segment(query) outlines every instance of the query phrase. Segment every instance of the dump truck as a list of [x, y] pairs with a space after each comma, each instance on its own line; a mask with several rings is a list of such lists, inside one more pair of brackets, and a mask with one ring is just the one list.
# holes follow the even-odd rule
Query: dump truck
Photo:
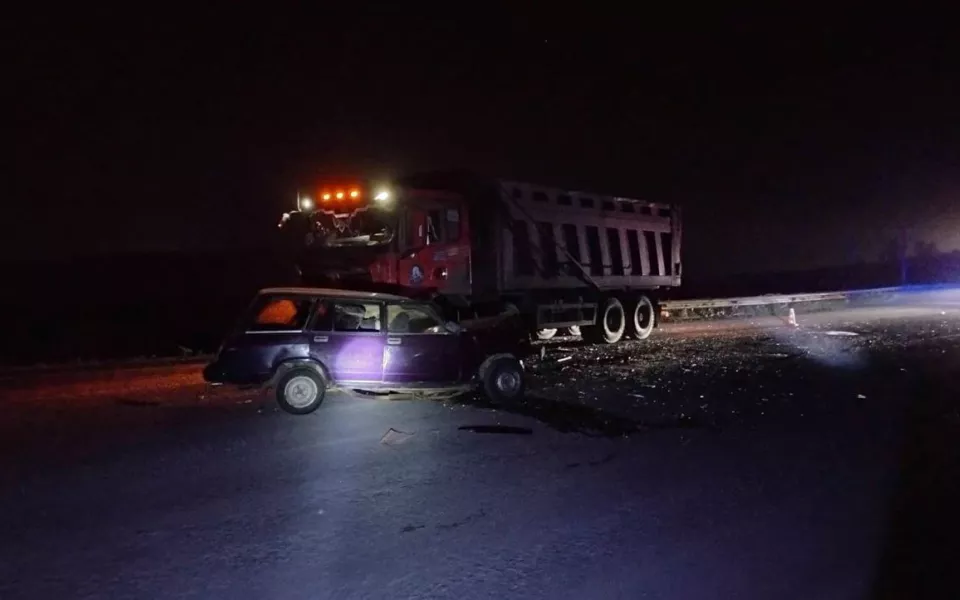
[[646, 339], [657, 324], [657, 301], [662, 290], [681, 285], [681, 218], [678, 206], [604, 194], [578, 191], [469, 174], [446, 172], [414, 175], [387, 182], [325, 181], [297, 193], [296, 208], [284, 214], [278, 226], [300, 277], [300, 284], [399, 293], [409, 297], [433, 299], [447, 310], [476, 319], [508, 310], [518, 313], [528, 329], [543, 340], [561, 329], [580, 333], [588, 341], [613, 344], [623, 338]]

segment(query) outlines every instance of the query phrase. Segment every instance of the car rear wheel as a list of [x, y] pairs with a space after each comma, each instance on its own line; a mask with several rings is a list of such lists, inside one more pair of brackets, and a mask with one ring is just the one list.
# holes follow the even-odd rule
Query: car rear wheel
[[628, 334], [634, 339], [639, 340], [643, 340], [647, 338], [652, 334], [655, 324], [655, 311], [653, 303], [647, 296], [641, 295], [631, 307], [630, 319], [628, 321]]
[[626, 328], [626, 315], [622, 304], [618, 299], [611, 297], [602, 302], [597, 324], [583, 327], [583, 338], [587, 341], [594, 343], [601, 343], [612, 344], [617, 342], [622, 338]]
[[523, 369], [517, 358], [503, 357], [495, 360], [486, 368], [483, 374], [482, 381], [485, 393], [492, 401], [513, 401], [523, 396], [525, 385]]
[[321, 376], [311, 369], [299, 368], [290, 371], [279, 380], [276, 390], [277, 400], [281, 408], [288, 413], [301, 415], [313, 412], [321, 405], [325, 397], [326, 387], [325, 383]]

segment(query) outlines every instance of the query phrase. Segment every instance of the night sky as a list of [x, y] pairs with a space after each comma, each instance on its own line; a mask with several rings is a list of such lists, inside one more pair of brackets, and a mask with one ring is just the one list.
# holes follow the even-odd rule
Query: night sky
[[684, 205], [687, 274], [809, 267], [874, 258], [899, 225], [942, 249], [960, 248], [960, 49], [947, 18], [856, 13], [760, 15], [592, 15], [516, 16], [479, 13], [468, 19], [393, 13], [356, 16], [192, 11], [186, 15], [83, 8], [83, 13], [38, 16], [10, 26], [6, 91], [13, 100], [13, 185], [2, 243], [6, 256], [42, 257], [149, 249], [179, 250], [259, 246], [269, 238], [282, 211], [291, 207], [297, 185], [323, 172], [387, 176], [420, 169], [463, 167], [486, 173]]

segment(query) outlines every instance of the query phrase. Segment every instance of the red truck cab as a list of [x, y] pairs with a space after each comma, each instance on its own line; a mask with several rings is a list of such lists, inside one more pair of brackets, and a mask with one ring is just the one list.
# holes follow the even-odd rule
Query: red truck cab
[[297, 199], [298, 209], [284, 215], [279, 225], [297, 253], [297, 263], [304, 282], [314, 285], [365, 287], [402, 293], [409, 296], [450, 295], [468, 295], [470, 291], [470, 218], [462, 197], [453, 192], [355, 184], [340, 185], [327, 183], [319, 186], [313, 193], [301, 192]]

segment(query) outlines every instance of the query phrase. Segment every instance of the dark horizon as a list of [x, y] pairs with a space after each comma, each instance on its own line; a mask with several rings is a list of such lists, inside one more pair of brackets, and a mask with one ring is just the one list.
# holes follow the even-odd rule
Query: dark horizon
[[185, 251], [256, 246], [265, 243], [298, 187], [320, 172], [391, 176], [415, 170], [459, 167], [496, 175], [683, 205], [686, 271], [715, 274], [810, 268], [874, 260], [902, 227], [910, 228], [912, 241], [933, 242], [941, 252], [960, 248], [960, 174], [957, 169], [960, 144], [958, 45], [944, 26], [897, 17], [865, 24], [860, 15], [736, 15], [713, 19], [711, 28], [655, 19], [643, 26], [630, 19], [584, 19], [561, 16], [457, 21], [395, 14], [360, 18], [328, 18], [324, 28], [262, 15], [195, 14], [191, 22], [140, 21], [107, 12], [24, 26], [15, 33], [16, 173], [3, 252], [10, 258], [157, 250]]

